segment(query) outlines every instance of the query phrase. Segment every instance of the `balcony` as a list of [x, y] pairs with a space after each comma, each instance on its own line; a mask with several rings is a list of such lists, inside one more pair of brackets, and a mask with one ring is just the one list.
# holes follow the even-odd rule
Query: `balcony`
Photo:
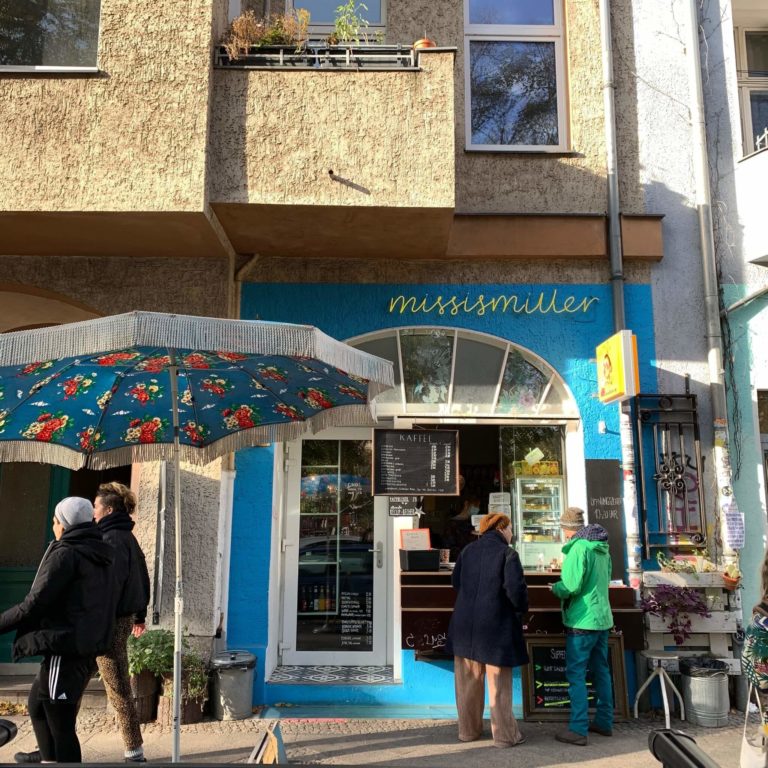
[[281, 256], [392, 257], [394, 249], [400, 258], [438, 256], [446, 253], [453, 218], [455, 181], [454, 50], [432, 49], [412, 54], [410, 50], [371, 47], [380, 58], [363, 58], [367, 54], [314, 50], [300, 56], [276, 52], [232, 66], [221, 60], [214, 71], [213, 115], [211, 123], [209, 201], [237, 252]]
[[741, 227], [742, 249], [745, 260], [768, 267], [768, 229], [765, 225], [765, 181], [768, 177], [768, 147], [746, 157], [736, 166], [735, 181]]

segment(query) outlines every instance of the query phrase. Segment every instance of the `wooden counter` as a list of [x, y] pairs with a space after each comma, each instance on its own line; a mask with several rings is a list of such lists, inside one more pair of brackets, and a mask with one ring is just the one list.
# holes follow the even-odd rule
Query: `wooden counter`
[[[401, 571], [402, 648], [415, 650], [418, 658], [437, 658], [441, 656], [456, 595], [451, 583], [451, 570], [425, 572]], [[559, 599], [549, 590], [549, 585], [559, 579], [559, 572], [524, 572], [529, 592], [529, 609], [522, 619], [526, 634], [561, 634], [563, 630]], [[609, 597], [617, 632], [623, 635], [625, 650], [641, 650], [645, 647], [642, 611], [634, 605], [634, 591], [627, 586], [610, 587]]]

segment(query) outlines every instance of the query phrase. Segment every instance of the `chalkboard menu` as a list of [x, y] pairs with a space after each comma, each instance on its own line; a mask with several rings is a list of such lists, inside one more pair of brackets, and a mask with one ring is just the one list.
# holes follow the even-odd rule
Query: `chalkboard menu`
[[389, 513], [389, 517], [413, 516], [422, 514], [421, 496], [389, 496]]
[[[570, 704], [566, 674], [566, 639], [564, 635], [539, 635], [525, 637], [530, 663], [523, 667], [524, 717], [534, 719], [569, 720]], [[622, 636], [609, 636], [609, 651], [608, 658], [613, 684], [615, 719], [628, 719], [628, 707]], [[595, 699], [591, 674], [587, 674], [587, 689], [590, 710], [594, 707]]]
[[607, 530], [609, 537], [609, 544], [612, 561], [612, 579], [620, 580], [624, 578], [626, 563], [626, 538], [624, 524], [623, 501], [623, 484], [619, 460], [586, 460], [587, 515], [589, 523], [599, 524]]
[[458, 495], [458, 430], [418, 430], [374, 429], [373, 434], [373, 495]]

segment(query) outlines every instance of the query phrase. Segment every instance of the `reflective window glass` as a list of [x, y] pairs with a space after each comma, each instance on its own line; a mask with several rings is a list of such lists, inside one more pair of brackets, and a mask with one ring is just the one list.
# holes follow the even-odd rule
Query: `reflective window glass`
[[451, 374], [451, 367], [454, 338], [453, 333], [438, 329], [401, 331], [400, 337], [403, 371], [407, 404], [418, 404], [423, 412], [438, 411], [437, 406], [448, 402]]
[[554, 25], [554, 0], [469, 0], [469, 20], [471, 24], [522, 25]]
[[100, 0], [4, 0], [0, 5], [0, 65], [37, 66], [95, 67], [97, 62]]
[[556, 56], [555, 42], [502, 41], [488, 41], [472, 40], [469, 44], [471, 123], [471, 144], [476, 145], [558, 145], [560, 140], [558, 126]]
[[458, 337], [453, 385], [452, 409], [454, 413], [490, 412], [494, 403], [506, 347], [492, 345], [485, 341]]
[[[294, 6], [297, 10], [306, 8], [310, 13], [310, 25], [332, 25], [336, 17], [337, 8], [343, 4], [343, 0], [295, 0]], [[382, 24], [382, 0], [367, 0], [363, 5], [367, 8], [361, 8], [359, 2], [355, 10], [356, 14], [366, 20], [372, 25]]]
[[768, 77], [768, 32], [745, 32], [746, 45], [748, 77]]

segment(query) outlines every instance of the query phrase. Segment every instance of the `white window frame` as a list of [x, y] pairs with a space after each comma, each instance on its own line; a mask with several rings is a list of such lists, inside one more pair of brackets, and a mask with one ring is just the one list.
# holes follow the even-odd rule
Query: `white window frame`
[[[464, 0], [464, 54], [465, 88], [465, 150], [475, 152], [516, 152], [561, 153], [569, 150], [570, 142], [568, 127], [567, 73], [565, 59], [563, 8], [562, 0], [554, 0], [553, 5], [554, 12], [553, 25], [506, 25], [470, 24], [470, 0]], [[470, 43], [475, 41], [486, 42], [546, 42], [555, 44], [555, 72], [557, 91], [558, 136], [559, 141], [557, 145], [529, 145], [473, 144], [472, 139], [471, 121], [472, 105], [470, 55]]]
[[756, 152], [755, 139], [752, 129], [751, 93], [755, 91], [768, 92], [768, 77], [749, 77], [746, 38], [747, 34], [753, 32], [768, 34], [768, 21], [765, 26], [757, 26], [751, 25], [735, 27], [736, 40], [737, 76], [742, 128], [743, 154], [748, 155]]

